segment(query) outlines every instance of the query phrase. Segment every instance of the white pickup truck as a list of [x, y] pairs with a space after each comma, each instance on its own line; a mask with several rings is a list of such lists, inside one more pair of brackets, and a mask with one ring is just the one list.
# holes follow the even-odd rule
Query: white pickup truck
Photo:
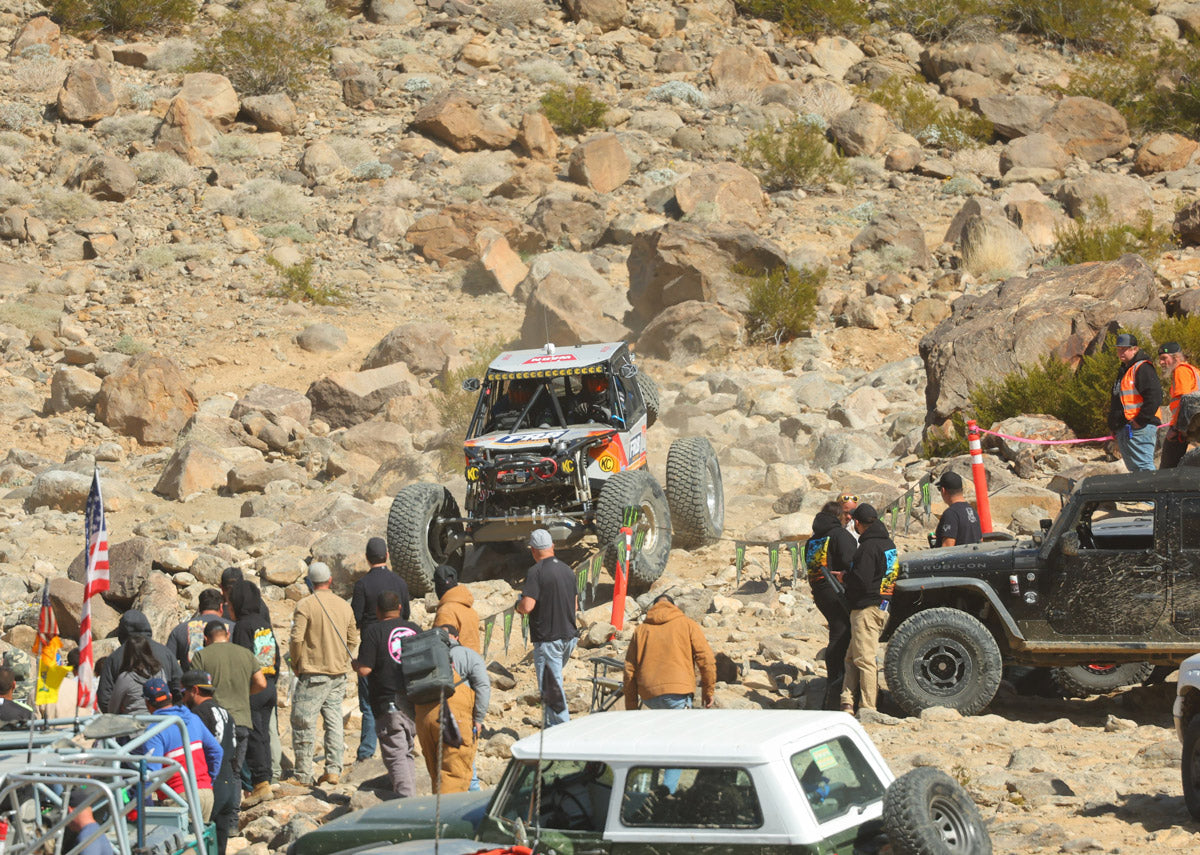
[[[689, 855], [879, 853], [898, 855], [986, 855], [992, 851], [990, 839], [973, 801], [953, 779], [937, 769], [918, 768], [897, 780], [861, 726], [848, 714], [774, 710], [647, 710], [592, 714], [524, 738], [512, 745], [512, 760], [495, 791], [442, 796], [439, 850], [443, 855], [458, 855], [513, 844], [560, 855]], [[390, 802], [339, 818], [297, 840], [290, 855], [427, 855], [434, 852], [434, 798], [430, 796]]]
[[1200, 653], [1185, 660], [1180, 666], [1178, 674], [1178, 688], [1173, 710], [1176, 731], [1182, 743], [1181, 771], [1183, 792], [1188, 810], [1194, 819], [1200, 820]]

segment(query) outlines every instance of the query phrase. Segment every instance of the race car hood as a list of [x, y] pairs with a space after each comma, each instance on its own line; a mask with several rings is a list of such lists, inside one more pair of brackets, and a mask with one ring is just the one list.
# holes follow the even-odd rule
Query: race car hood
[[990, 573], [1008, 573], [1036, 565], [1037, 548], [1032, 541], [1000, 541], [915, 551], [902, 554], [900, 559], [902, 579], [969, 576], [976, 577]]
[[494, 452], [518, 452], [549, 447], [558, 442], [569, 445], [578, 440], [590, 437], [616, 433], [614, 428], [598, 425], [564, 428], [549, 428], [508, 432], [500, 431], [487, 434], [463, 442], [465, 448], [485, 449]]

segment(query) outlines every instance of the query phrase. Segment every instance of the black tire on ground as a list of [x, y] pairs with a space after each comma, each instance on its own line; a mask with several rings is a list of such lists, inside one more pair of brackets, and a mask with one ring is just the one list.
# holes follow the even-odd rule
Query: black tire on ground
[[661, 575], [666, 566], [672, 544], [671, 517], [667, 498], [662, 488], [649, 472], [641, 469], [616, 473], [602, 487], [595, 511], [595, 527], [599, 548], [604, 550], [606, 567], [611, 571], [615, 569], [618, 553], [616, 543], [622, 526], [624, 509], [629, 506], [640, 507], [640, 516], [634, 527], [635, 534], [639, 531], [645, 531], [645, 540], [629, 570], [628, 587], [630, 592], [643, 592]]
[[1149, 678], [1154, 669], [1150, 662], [1131, 662], [1116, 664], [1093, 664], [1056, 667], [1052, 669], [1053, 679], [1065, 696], [1083, 698], [1091, 695], [1104, 694], [1129, 686], [1140, 684]]
[[888, 688], [899, 706], [909, 715], [917, 715], [926, 708], [940, 706], [956, 709], [964, 715], [973, 715], [983, 710], [995, 696], [1002, 674], [1002, 660], [997, 643], [986, 627], [973, 616], [954, 608], [940, 607], [918, 612], [903, 622], [888, 641], [885, 662], [885, 672]]
[[1200, 821], [1200, 716], [1193, 716], [1184, 729], [1181, 764], [1182, 786], [1186, 806], [1193, 820]]
[[963, 787], [943, 771], [930, 767], [918, 767], [894, 781], [885, 794], [883, 813], [884, 830], [891, 844], [894, 855], [991, 855], [993, 849], [987, 829], [975, 804]]
[[451, 535], [463, 531], [460, 523], [442, 525], [437, 523], [438, 517], [460, 517], [459, 508], [451, 493], [439, 484], [417, 483], [406, 486], [398, 492], [390, 508], [387, 525], [387, 538], [392, 568], [406, 581], [411, 597], [421, 597], [433, 591], [433, 573], [438, 564], [449, 564], [461, 570], [464, 550], [458, 549], [452, 554], [447, 554], [447, 540]]
[[639, 371], [635, 378], [647, 410], [647, 427], [653, 426], [657, 421], [660, 410], [660, 397], [658, 387], [652, 378], [646, 373]]
[[666, 491], [673, 525], [673, 546], [686, 549], [697, 548], [717, 541], [722, 534], [725, 510], [721, 472], [716, 453], [707, 439], [702, 437], [685, 437], [672, 442], [667, 459]]

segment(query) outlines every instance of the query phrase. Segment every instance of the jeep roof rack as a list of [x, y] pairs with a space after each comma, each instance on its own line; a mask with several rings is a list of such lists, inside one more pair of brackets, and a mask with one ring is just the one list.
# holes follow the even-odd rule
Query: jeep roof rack
[[568, 373], [573, 369], [585, 368], [594, 366], [599, 367], [610, 361], [628, 346], [624, 341], [559, 347], [548, 345], [543, 348], [509, 351], [500, 354], [488, 365], [488, 379], [501, 379], [492, 377], [493, 372], [506, 376], [522, 375], [529, 376], [551, 376], [551, 374], [535, 374], [527, 372], [551, 371], [555, 376]]

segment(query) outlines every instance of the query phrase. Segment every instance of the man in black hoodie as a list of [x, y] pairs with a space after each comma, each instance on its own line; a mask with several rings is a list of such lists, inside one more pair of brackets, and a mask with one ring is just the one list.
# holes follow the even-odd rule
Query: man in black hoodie
[[1155, 471], [1154, 458], [1159, 420], [1158, 411], [1162, 403], [1162, 386], [1152, 357], [1139, 348], [1136, 337], [1131, 334], [1121, 334], [1116, 337], [1116, 349], [1120, 364], [1111, 393], [1108, 425], [1113, 431], [1127, 471]]
[[854, 536], [842, 526], [840, 518], [841, 506], [836, 500], [826, 504], [814, 518], [812, 535], [805, 544], [805, 561], [814, 602], [827, 621], [829, 637], [825, 655], [827, 683], [823, 709], [838, 710], [844, 672], [844, 662], [850, 638], [850, 617], [846, 601], [840, 590], [840, 583], [845, 572], [849, 570], [857, 547]]
[[887, 622], [890, 600], [899, 571], [896, 546], [874, 508], [868, 504], [861, 504], [852, 512], [859, 541], [850, 571], [844, 577], [846, 599], [850, 608], [851, 636], [845, 663], [845, 671], [841, 700], [841, 710], [854, 713], [856, 693], [860, 694], [859, 710], [875, 710], [878, 685], [877, 655], [879, 638]]
[[152, 630], [148, 620], [141, 610], [131, 609], [120, 616], [116, 633], [121, 645], [117, 650], [105, 657], [98, 670], [97, 699], [101, 710], [106, 709], [124, 656], [126, 643], [132, 636], [143, 636], [150, 640], [150, 645], [155, 657], [162, 667], [174, 699], [182, 697], [182, 687], [181, 682], [182, 672], [177, 658], [162, 644], [152, 639]]

